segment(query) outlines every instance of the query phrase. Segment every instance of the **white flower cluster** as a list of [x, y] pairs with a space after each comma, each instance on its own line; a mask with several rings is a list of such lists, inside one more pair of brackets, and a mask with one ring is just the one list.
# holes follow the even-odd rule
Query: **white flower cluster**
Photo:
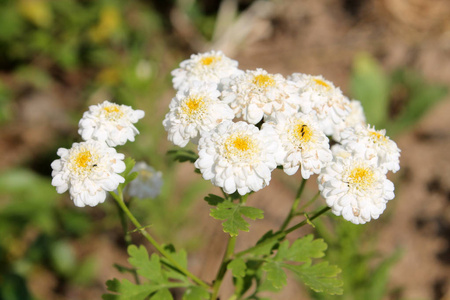
[[[303, 178], [307, 179], [314, 174], [318, 174], [319, 190], [334, 214], [339, 215], [356, 224], [361, 224], [377, 218], [384, 211], [387, 201], [394, 198], [394, 185], [385, 177], [388, 171], [396, 172], [399, 168], [400, 151], [395, 143], [386, 136], [384, 130], [378, 131], [366, 124], [364, 112], [359, 101], [349, 99], [331, 82], [320, 76], [296, 73], [286, 77], [280, 74], [271, 74], [262, 69], [239, 71], [237, 61], [227, 58], [220, 50], [193, 55], [172, 72], [174, 88], [178, 91], [170, 104], [170, 109], [163, 122], [169, 141], [182, 148], [191, 142], [197, 145], [199, 157], [195, 163], [205, 179], [220, 187], [228, 194], [237, 192], [241, 195], [260, 190], [269, 184], [272, 171], [280, 165], [288, 176], [295, 174], [299, 169]], [[335, 145], [330, 148], [329, 138], [334, 140]]]
[[113, 191], [126, 180], [120, 174], [125, 170], [124, 155], [116, 152], [112, 147], [125, 144], [128, 140], [133, 141], [138, 131], [133, 124], [145, 116], [143, 110], [134, 110], [130, 107], [105, 101], [101, 104], [89, 106], [89, 111], [85, 112], [79, 123], [79, 133], [84, 141], [79, 143], [73, 143], [72, 148], [68, 149], [62, 148], [58, 149], [57, 154], [60, 158], [51, 163], [52, 170], [52, 185], [56, 187], [57, 193], [63, 193], [68, 190], [75, 205], [79, 207], [94, 206], [105, 201], [108, 191]]

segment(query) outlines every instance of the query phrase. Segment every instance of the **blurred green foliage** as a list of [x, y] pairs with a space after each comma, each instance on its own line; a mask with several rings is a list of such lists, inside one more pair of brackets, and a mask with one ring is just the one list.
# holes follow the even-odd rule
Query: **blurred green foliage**
[[425, 81], [424, 78], [412, 70], [404, 68], [398, 69], [390, 73], [384, 71], [380, 64], [371, 56], [367, 53], [361, 53], [355, 57], [350, 84], [350, 92], [353, 98], [361, 101], [368, 123], [375, 126], [378, 129], [386, 129], [388, 135], [392, 136], [400, 133], [410, 128], [420, 120], [431, 107], [444, 98], [448, 91], [446, 87], [442, 84], [430, 83]]
[[0, 172], [0, 194], [1, 198], [0, 223], [0, 265], [2, 266], [0, 274], [0, 299], [8, 300], [13, 299], [33, 299], [30, 294], [26, 283], [29, 277], [35, 276], [40, 268], [45, 268], [64, 280], [79, 284], [88, 283], [96, 276], [95, 270], [96, 264], [91, 258], [77, 258], [73, 246], [73, 241], [87, 235], [91, 232], [92, 226], [90, 219], [86, 214], [69, 209], [61, 205], [60, 196], [56, 194], [50, 183], [50, 179], [39, 175], [27, 169], [13, 169]]

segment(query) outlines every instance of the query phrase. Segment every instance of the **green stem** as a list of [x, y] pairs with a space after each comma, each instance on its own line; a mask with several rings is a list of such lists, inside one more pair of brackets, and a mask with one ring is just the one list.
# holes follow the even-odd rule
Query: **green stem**
[[305, 204], [302, 206], [301, 206], [299, 210], [294, 213], [297, 215], [303, 213], [306, 208], [314, 202], [315, 202], [315, 200], [319, 197], [320, 193], [321, 192], [317, 192], [315, 196]]
[[190, 272], [176, 261], [172, 257], [143, 227], [130, 211], [123, 201], [122, 195], [119, 190], [119, 195], [114, 194], [116, 193], [111, 192], [111, 194], [116, 201], [120, 207], [130, 220], [139, 232], [159, 251], [172, 265], [188, 277], [192, 279], [195, 283], [209, 290], [210, 286]]
[[[124, 240], [128, 248], [132, 243], [131, 235], [129, 234], [128, 225], [124, 212], [116, 200], [116, 205], [120, 219], [123, 231], [124, 231]], [[136, 269], [132, 269], [131, 273], [132, 273], [136, 283], [137, 284], [139, 285], [140, 283], [139, 277], [137, 273]]]
[[250, 248], [240, 252], [236, 254], [235, 255], [236, 258], [244, 256], [244, 255], [252, 252], [253, 251], [263, 247], [277, 240], [281, 241], [282, 240], [286, 237], [286, 235], [307, 224], [309, 219], [309, 221], [311, 221], [315, 219], [330, 209], [330, 207], [324, 207], [317, 212], [313, 214], [310, 218], [303, 221], [283, 231], [279, 231], [276, 233], [270, 238]]
[[227, 266], [230, 261], [230, 259], [233, 255], [236, 242], [237, 236], [233, 236], [229, 238], [227, 248], [217, 275], [213, 285], [213, 292], [210, 299], [212, 300], [216, 300], [218, 295], [219, 290], [227, 270]]
[[285, 230], [289, 223], [295, 215], [295, 212], [299, 204], [301, 196], [305, 187], [305, 186], [307, 179], [303, 179], [301, 184], [297, 192], [296, 197], [294, 201], [290, 211], [279, 230], [280, 232]]

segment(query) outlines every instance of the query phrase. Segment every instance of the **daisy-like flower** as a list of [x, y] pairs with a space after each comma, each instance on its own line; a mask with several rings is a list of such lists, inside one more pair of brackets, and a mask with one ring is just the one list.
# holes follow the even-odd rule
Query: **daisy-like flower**
[[343, 95], [342, 91], [331, 82], [325, 79], [321, 76], [316, 76], [299, 73], [295, 73], [288, 77], [288, 79], [296, 83], [299, 87], [300, 100], [301, 111], [305, 113], [310, 113], [311, 110], [315, 111], [317, 115], [319, 123], [322, 129], [327, 136], [333, 135], [338, 128], [342, 126], [346, 117], [350, 114], [351, 108], [349, 99]]
[[212, 129], [225, 120], [232, 120], [234, 117], [234, 113], [228, 105], [219, 100], [220, 93], [216, 88], [216, 84], [212, 83], [208, 84], [202, 84], [199, 82], [195, 82], [191, 89], [178, 92], [169, 105], [170, 110], [166, 115], [163, 124], [165, 129], [168, 133], [168, 139], [176, 145], [182, 147], [186, 146], [189, 141], [197, 143], [201, 133]]
[[345, 130], [350, 127], [354, 128], [358, 126], [366, 126], [366, 120], [363, 108], [360, 101], [355, 100], [351, 100], [350, 104], [351, 110], [348, 116], [344, 119], [344, 123], [341, 123], [341, 125], [336, 126], [336, 129], [333, 134], [333, 139], [338, 142], [340, 142], [341, 138], [341, 133]]
[[341, 144], [347, 149], [356, 153], [360, 153], [367, 159], [376, 158], [380, 167], [386, 172], [388, 171], [397, 172], [400, 168], [399, 160], [401, 151], [398, 147], [397, 144], [386, 135], [386, 130], [376, 130], [368, 124], [367, 127], [359, 125], [360, 126], [346, 128], [341, 134]]
[[125, 170], [124, 155], [116, 152], [114, 148], [109, 147], [103, 142], [92, 140], [73, 144], [71, 149], [59, 148], [57, 153], [60, 158], [52, 162], [52, 185], [55, 186], [58, 193], [63, 193], [68, 190], [71, 198], [76, 206], [80, 207], [89, 206], [95, 206], [99, 203], [103, 203], [107, 196], [106, 192], [115, 190], [119, 184], [124, 182], [124, 178], [118, 174]]
[[82, 136], [83, 140], [87, 141], [92, 139], [105, 142], [112, 147], [119, 145], [123, 145], [128, 141], [135, 141], [134, 136], [140, 132], [137, 129], [133, 124], [146, 115], [143, 110], [134, 110], [129, 106], [112, 103], [108, 101], [104, 101], [103, 103], [90, 106], [88, 111], [84, 113], [82, 118], [79, 122], [79, 128], [78, 132]]
[[291, 116], [279, 115], [271, 121], [275, 124], [275, 129], [280, 138], [282, 156], [278, 164], [282, 165], [285, 173], [292, 176], [301, 166], [301, 174], [304, 179], [308, 179], [313, 173], [318, 174], [327, 163], [331, 161], [332, 157], [328, 139], [320, 128], [314, 115], [306, 115], [300, 112]]
[[214, 130], [204, 134], [200, 139], [198, 147], [199, 153], [199, 157], [195, 163], [195, 167], [200, 170], [205, 180], [210, 180], [215, 185], [222, 188], [226, 193], [230, 194], [236, 191], [241, 195], [245, 195], [251, 191], [257, 191], [268, 185], [271, 179], [271, 171], [277, 167], [276, 157], [278, 150], [278, 142], [277, 135], [272, 126], [267, 124], [260, 130], [255, 126], [242, 121], [235, 123], [229, 121], [225, 121], [215, 128]]
[[163, 183], [162, 174], [160, 171], [157, 171], [152, 167], [143, 162], [136, 163], [131, 172], [137, 172], [138, 176], [127, 185], [127, 191], [128, 195], [132, 197], [136, 197], [141, 199], [150, 198], [154, 198], [160, 194]]
[[231, 77], [224, 85], [222, 93], [222, 100], [230, 105], [237, 117], [241, 117], [246, 121], [252, 124], [257, 124], [265, 117], [269, 116], [276, 112], [290, 114], [297, 112], [300, 106], [298, 94], [298, 87], [292, 82], [288, 81], [280, 74], [270, 74], [261, 68], [254, 71], [246, 71], [245, 73]]
[[172, 78], [173, 85], [176, 90], [182, 90], [190, 88], [192, 83], [196, 81], [206, 82], [210, 82], [218, 84], [220, 83], [221, 79], [228, 77], [236, 73], [241, 72], [238, 68], [238, 62], [227, 57], [220, 51], [210, 51], [210, 52], [195, 54], [191, 55], [190, 59], [184, 61], [180, 63], [180, 67], [171, 72], [173, 79]]
[[334, 156], [333, 161], [326, 166], [321, 172], [318, 178], [318, 182], [319, 190], [334, 214], [338, 216], [342, 215], [345, 219], [355, 224], [363, 224], [373, 219], [377, 219], [385, 210], [387, 201], [394, 199], [394, 186], [392, 182], [387, 179], [384, 171], [374, 163], [374, 160], [368, 160], [352, 155], [344, 150], [339, 145], [335, 145], [340, 150], [332, 152], [338, 154]]

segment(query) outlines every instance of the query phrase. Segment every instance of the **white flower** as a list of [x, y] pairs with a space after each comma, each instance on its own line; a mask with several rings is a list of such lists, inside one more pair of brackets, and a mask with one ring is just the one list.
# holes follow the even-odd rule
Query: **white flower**
[[397, 144], [386, 135], [386, 130], [376, 130], [368, 124], [367, 127], [359, 125], [360, 126], [346, 128], [341, 134], [341, 144], [347, 149], [356, 153], [361, 153], [365, 159], [369, 159], [376, 158], [380, 167], [386, 172], [388, 171], [397, 172], [400, 168], [399, 159], [401, 150], [398, 148]]
[[238, 72], [242, 72], [238, 68], [238, 62], [227, 57], [220, 51], [210, 51], [210, 52], [195, 54], [191, 55], [190, 59], [184, 61], [180, 63], [180, 67], [172, 71], [173, 80], [172, 78], [173, 85], [176, 90], [180, 90], [189, 89], [194, 81], [209, 82], [219, 84], [222, 79], [228, 77]]
[[283, 166], [284, 172], [289, 175], [293, 175], [301, 166], [301, 174], [304, 179], [308, 179], [313, 173], [318, 174], [327, 163], [331, 161], [332, 157], [328, 139], [320, 128], [314, 115], [306, 115], [300, 112], [292, 116], [278, 115], [273, 120], [276, 131], [280, 138], [282, 153], [281, 160], [277, 162]]
[[350, 104], [351, 110], [348, 116], [344, 119], [344, 123], [340, 125], [336, 126], [336, 129], [333, 134], [333, 138], [334, 140], [339, 142], [341, 139], [341, 133], [349, 127], [356, 127], [362, 125], [362, 126], [366, 126], [366, 120], [363, 108], [360, 101], [355, 100], [351, 100]]
[[218, 126], [212, 131], [204, 134], [200, 139], [198, 147], [199, 153], [199, 157], [195, 163], [195, 167], [200, 170], [205, 180], [210, 180], [215, 185], [222, 188], [225, 192], [229, 194], [233, 193], [237, 190], [240, 195], [244, 195], [252, 191], [257, 191], [268, 185], [271, 179], [271, 171], [275, 169], [277, 165], [275, 157], [278, 150], [278, 141], [276, 133], [271, 125], [264, 126], [260, 131], [256, 126], [241, 121], [236, 123], [229, 121], [225, 121]]
[[394, 186], [392, 182], [387, 179], [384, 171], [371, 161], [351, 155], [348, 151], [345, 156], [345, 150], [338, 145], [339, 151], [333, 151], [333, 153], [337, 152], [332, 162], [322, 170], [318, 178], [318, 182], [319, 190], [334, 214], [338, 216], [342, 215], [345, 219], [355, 224], [363, 224], [373, 219], [377, 219], [385, 210], [387, 201], [394, 199]]
[[237, 117], [241, 117], [246, 121], [252, 124], [257, 124], [265, 117], [267, 117], [276, 112], [290, 114], [297, 112], [300, 107], [298, 93], [298, 87], [292, 82], [288, 81], [280, 74], [270, 74], [261, 68], [254, 71], [246, 71], [245, 73], [231, 77], [227, 82], [223, 81], [224, 85], [222, 93], [222, 100], [230, 105]]
[[209, 131], [225, 120], [232, 120], [234, 117], [234, 113], [228, 105], [219, 100], [220, 92], [216, 89], [216, 85], [212, 83], [208, 84], [205, 83], [195, 82], [191, 89], [178, 92], [172, 100], [170, 104], [170, 111], [167, 113], [163, 123], [165, 129], [168, 133], [168, 139], [177, 146], [184, 147], [191, 140], [196, 143], [201, 133], [205, 131]]
[[157, 171], [152, 167], [143, 162], [136, 163], [131, 172], [137, 172], [138, 176], [128, 184], [127, 189], [128, 196], [135, 197], [142, 199], [149, 198], [154, 198], [160, 194], [163, 183], [162, 174], [160, 171]]
[[125, 170], [124, 155], [116, 152], [114, 148], [109, 147], [103, 142], [92, 140], [73, 144], [71, 149], [59, 148], [57, 153], [60, 158], [52, 162], [52, 185], [55, 186], [58, 193], [63, 193], [68, 190], [71, 198], [76, 206], [83, 207], [87, 205], [91, 206], [95, 206], [99, 203], [103, 203], [106, 198], [106, 192], [115, 190], [119, 184], [124, 182], [124, 178], [118, 174]]
[[79, 128], [78, 132], [82, 136], [83, 140], [87, 141], [92, 139], [105, 142], [112, 147], [119, 145], [123, 145], [128, 141], [134, 141], [134, 138], [139, 132], [133, 124], [146, 115], [143, 110], [133, 110], [130, 106], [120, 105], [106, 101], [102, 103], [97, 105], [93, 105], [89, 107], [89, 111], [85, 112], [82, 118], [79, 122]]
[[316, 112], [320, 126], [327, 136], [333, 135], [338, 128], [343, 124], [345, 119], [351, 111], [350, 102], [347, 97], [344, 96], [339, 88], [335, 87], [333, 83], [325, 79], [321, 76], [316, 76], [298, 73], [295, 73], [288, 77], [288, 79], [296, 83], [299, 87], [300, 100], [301, 111], [305, 113], [310, 113], [312, 110]]

